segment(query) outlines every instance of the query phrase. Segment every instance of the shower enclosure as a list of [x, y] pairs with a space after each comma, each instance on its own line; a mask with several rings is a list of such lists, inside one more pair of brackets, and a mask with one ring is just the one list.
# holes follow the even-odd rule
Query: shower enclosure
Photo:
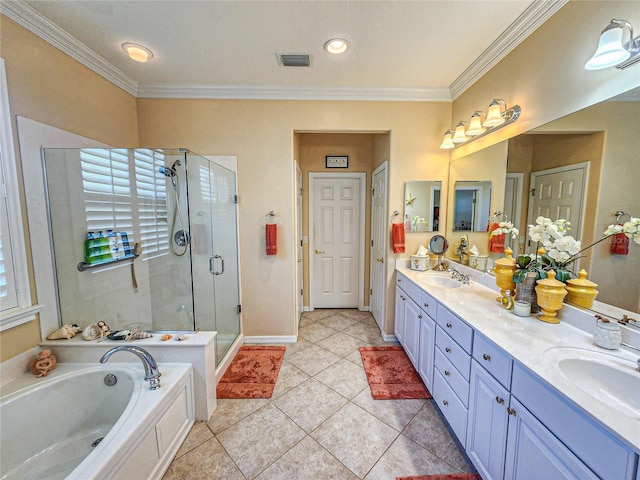
[[58, 307], [61, 324], [76, 324], [81, 328], [102, 320], [114, 331], [138, 327], [152, 331], [216, 331], [216, 364], [220, 362], [240, 333], [240, 309], [238, 264], [236, 179], [234, 171], [216, 162], [183, 149], [44, 149], [43, 157], [58, 294]]

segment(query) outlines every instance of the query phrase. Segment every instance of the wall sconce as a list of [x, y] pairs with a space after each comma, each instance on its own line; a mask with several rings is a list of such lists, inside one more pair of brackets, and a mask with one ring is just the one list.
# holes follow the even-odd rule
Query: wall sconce
[[520, 117], [521, 109], [518, 105], [508, 108], [506, 102], [501, 99], [493, 99], [486, 114], [482, 111], [475, 111], [471, 118], [470, 122], [460, 121], [455, 128], [455, 133], [452, 129], [447, 130], [440, 146], [441, 149], [451, 149], [475, 140], [516, 121]]
[[[585, 69], [590, 70], [598, 70], [615, 66], [616, 68], [623, 69], [639, 61], [640, 61], [640, 37], [633, 38], [633, 28], [631, 24], [624, 20], [612, 19], [610, 23], [601, 33], [597, 49], [592, 57], [585, 65]], [[628, 42], [622, 44], [625, 26], [629, 31], [630, 38]]]

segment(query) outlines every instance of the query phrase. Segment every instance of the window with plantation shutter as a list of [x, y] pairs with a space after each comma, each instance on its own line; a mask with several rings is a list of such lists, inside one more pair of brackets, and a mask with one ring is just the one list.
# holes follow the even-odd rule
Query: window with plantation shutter
[[139, 230], [139, 238], [142, 243], [142, 253], [149, 255], [156, 255], [168, 253], [169, 248], [169, 225], [167, 207], [167, 182], [165, 177], [159, 173], [161, 167], [165, 167], [165, 157], [162, 152], [146, 149], [134, 150], [136, 199]]
[[85, 196], [85, 210], [87, 226], [87, 231], [103, 231], [110, 230], [127, 232], [130, 241], [134, 241], [134, 226], [129, 159], [127, 149], [97, 149], [81, 149], [80, 153], [83, 188]]
[[42, 305], [33, 304], [31, 299], [24, 230], [18, 186], [19, 179], [17, 171], [10, 112], [4, 60], [0, 57], [0, 332], [34, 320]]

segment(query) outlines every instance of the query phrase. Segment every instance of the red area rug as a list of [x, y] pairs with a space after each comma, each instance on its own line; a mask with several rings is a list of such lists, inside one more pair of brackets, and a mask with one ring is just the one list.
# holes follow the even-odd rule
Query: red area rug
[[360, 352], [373, 398], [377, 400], [400, 399], [427, 399], [432, 398], [401, 346], [389, 346], [387, 347], [360, 347]]
[[425, 475], [419, 476], [397, 477], [396, 480], [482, 480], [482, 478], [479, 474], [475, 473], [459, 473], [455, 474], [445, 474]]
[[271, 398], [284, 356], [286, 347], [270, 346], [242, 346], [232, 361], [218, 384], [216, 391], [217, 398], [229, 399]]

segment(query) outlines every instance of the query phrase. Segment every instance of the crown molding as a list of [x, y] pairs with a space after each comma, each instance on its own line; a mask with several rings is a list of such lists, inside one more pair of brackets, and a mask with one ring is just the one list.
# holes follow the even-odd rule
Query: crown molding
[[442, 102], [451, 102], [451, 97], [448, 88], [406, 88], [382, 87], [328, 86], [261, 85], [221, 85], [142, 84], [138, 86], [138, 98], [179, 98], [202, 99], [298, 100], [373, 101], [394, 101], [417, 102], [429, 101]]
[[462, 73], [450, 86], [451, 97], [454, 101], [466, 90], [522, 42], [550, 17], [566, 4], [570, 0], [536, 0], [468, 67]]
[[137, 94], [137, 82], [78, 40], [22, 1], [6, 1], [2, 0], [1, 13], [79, 62], [115, 85], [134, 96]]

